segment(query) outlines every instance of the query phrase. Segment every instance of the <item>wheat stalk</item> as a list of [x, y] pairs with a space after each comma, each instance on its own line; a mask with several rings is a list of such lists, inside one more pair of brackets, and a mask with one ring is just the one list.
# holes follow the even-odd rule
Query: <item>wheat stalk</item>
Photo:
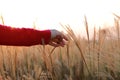
[[0, 16], [3, 26], [4, 24], [4, 19], [2, 15]]
[[90, 75], [91, 75], [91, 74], [88, 67], [87, 63], [84, 57], [83, 53], [80, 42], [77, 38], [73, 31], [70, 27], [69, 25], [62, 26], [64, 25], [60, 24], [68, 33], [74, 41], [74, 42], [78, 48], [80, 52], [82, 59], [84, 62], [87, 70]]
[[84, 16], [85, 22], [84, 21], [85, 24], [87, 36], [88, 44], [88, 51], [89, 57], [90, 69], [92, 69], [92, 64], [90, 51], [90, 40], [89, 35], [89, 31], [88, 27], [89, 29], [87, 20], [86, 16]]

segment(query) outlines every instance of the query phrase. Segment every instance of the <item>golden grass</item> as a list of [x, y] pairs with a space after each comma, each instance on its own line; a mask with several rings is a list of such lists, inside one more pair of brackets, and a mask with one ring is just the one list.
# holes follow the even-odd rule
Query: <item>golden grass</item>
[[[95, 27], [93, 31], [94, 31], [93, 37], [94, 38], [90, 39], [89, 32], [89, 28], [86, 16], [85, 19], [85, 25], [87, 37], [87, 39], [77, 36], [74, 32], [70, 27], [70, 25], [60, 25], [67, 31], [69, 39], [70, 39], [68, 43], [64, 48], [60, 47], [56, 47], [46, 46], [44, 44], [44, 39], [43, 41], [43, 45], [39, 45], [28, 47], [22, 47], [4, 46], [0, 46], [0, 80], [120, 80], [120, 47], [120, 43], [119, 22], [119, 18], [120, 17], [115, 14], [114, 15], [118, 18], [115, 18], [115, 25], [114, 27], [115, 31], [108, 29], [110, 28], [103, 29], [99, 28], [98, 32]], [[2, 16], [2, 24], [4, 24], [4, 21]]]

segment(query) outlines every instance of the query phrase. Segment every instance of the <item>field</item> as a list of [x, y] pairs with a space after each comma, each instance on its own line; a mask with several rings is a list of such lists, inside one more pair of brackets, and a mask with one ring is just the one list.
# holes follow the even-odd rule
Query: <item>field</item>
[[[100, 27], [98, 31], [94, 27], [94, 31], [93, 38], [90, 38], [89, 31], [89, 26], [86, 17], [85, 18], [85, 25], [87, 38], [83, 38], [79, 35], [80, 36], [76, 35], [70, 27], [70, 25], [61, 25], [67, 32], [67, 34], [70, 40], [69, 40], [68, 44], [64, 47], [52, 47], [48, 45], [47, 46], [43, 45], [39, 45], [28, 47], [24, 47], [4, 46], [0, 46], [0, 80], [120, 80], [120, 31], [120, 27], [119, 23], [120, 17], [115, 14], [114, 13], [115, 17], [114, 21], [115, 23], [114, 27], [110, 28], [101, 29]], [[2, 22], [4, 25], [4, 21], [2, 17], [1, 16]]]

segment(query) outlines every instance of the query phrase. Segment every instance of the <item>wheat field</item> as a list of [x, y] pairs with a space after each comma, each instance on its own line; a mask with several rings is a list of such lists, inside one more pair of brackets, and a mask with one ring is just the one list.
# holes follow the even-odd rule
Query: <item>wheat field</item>
[[[47, 45], [48, 46], [42, 45], [38, 45], [29, 47], [25, 47], [5, 46], [0, 46], [0, 80], [120, 80], [120, 34], [119, 30], [120, 17], [115, 14], [114, 13], [115, 17], [114, 22], [115, 23], [114, 27], [110, 28], [101, 29], [100, 27], [98, 31], [94, 27], [94, 31], [93, 38], [90, 39], [89, 31], [89, 27], [86, 16], [85, 19], [85, 25], [87, 38], [83, 38], [79, 36], [78, 37], [70, 27], [70, 25], [61, 25], [67, 32], [69, 39], [68, 44], [64, 47], [54, 47]], [[4, 24], [4, 21], [2, 15], [1, 18], [1, 23]]]

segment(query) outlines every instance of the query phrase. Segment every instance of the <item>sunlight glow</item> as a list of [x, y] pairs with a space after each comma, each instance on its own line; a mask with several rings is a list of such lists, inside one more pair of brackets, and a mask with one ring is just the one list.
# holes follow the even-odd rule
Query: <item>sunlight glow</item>
[[4, 19], [6, 25], [10, 25], [16, 27], [28, 27], [33, 28], [33, 23], [35, 23], [38, 30], [39, 29], [49, 29], [53, 28], [57, 29], [61, 29], [59, 23], [68, 24], [72, 26], [73, 26], [73, 28], [79, 31], [80, 30], [81, 34], [84, 30], [84, 15], [86, 15], [91, 29], [95, 26], [94, 25], [97, 27], [102, 26], [106, 24], [113, 25], [113, 20], [114, 16], [112, 14], [113, 12], [119, 15], [120, 13], [119, 8], [120, 10], [120, 4], [119, 6], [120, 0], [0, 0], [0, 12]]

